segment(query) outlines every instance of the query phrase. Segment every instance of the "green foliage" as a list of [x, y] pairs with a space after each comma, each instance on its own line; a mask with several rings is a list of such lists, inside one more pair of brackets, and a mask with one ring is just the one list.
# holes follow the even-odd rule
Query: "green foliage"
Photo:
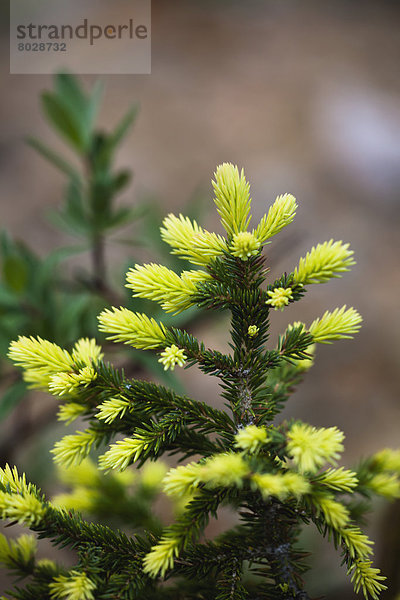
[[[29, 143], [47, 160], [60, 170], [67, 178], [65, 201], [62, 209], [51, 216], [54, 222], [71, 233], [82, 236], [93, 244], [97, 244], [97, 253], [103, 252], [102, 238], [108, 231], [135, 221], [140, 213], [137, 208], [115, 206], [115, 198], [129, 185], [131, 174], [128, 170], [114, 170], [115, 153], [134, 122], [137, 112], [137, 107], [132, 107], [112, 132], [106, 133], [95, 128], [95, 120], [100, 106], [101, 96], [101, 86], [97, 84], [91, 93], [86, 93], [76, 78], [68, 74], [58, 74], [55, 79], [55, 90], [42, 93], [42, 105], [49, 122], [71, 147], [75, 153], [81, 168], [77, 168], [42, 142], [34, 138], [29, 138]], [[104, 273], [97, 273], [100, 278]]]
[[[384, 577], [371, 563], [372, 543], [358, 527], [375, 494], [391, 499], [400, 497], [400, 451], [383, 450], [352, 471], [336, 466], [343, 448], [344, 434], [335, 427], [317, 427], [298, 421], [276, 419], [305, 372], [312, 366], [314, 345], [351, 337], [360, 327], [361, 317], [353, 308], [328, 311], [308, 327], [301, 323], [290, 324], [275, 345], [268, 343], [271, 312], [303, 299], [307, 291], [293, 271], [270, 283], [261, 245], [292, 222], [297, 204], [291, 195], [279, 196], [253, 233], [246, 230], [251, 222], [249, 188], [242, 171], [226, 163], [216, 170], [215, 202], [228, 236], [220, 243], [185, 219], [167, 218], [162, 234], [174, 253], [204, 268], [179, 274], [161, 265], [153, 264], [129, 270], [126, 280], [135, 297], [151, 299], [173, 313], [195, 305], [213, 312], [229, 311], [231, 318], [229, 355], [210, 349], [192, 334], [168, 322], [150, 321], [146, 314], [118, 309], [104, 310], [99, 318], [102, 331], [116, 341], [126, 342], [145, 352], [158, 350], [161, 364], [168, 368], [197, 366], [201, 372], [219, 379], [224, 410], [147, 381], [142, 381], [103, 361], [100, 349], [92, 341], [79, 340], [71, 354], [45, 340], [22, 337], [11, 344], [9, 355], [25, 372], [25, 379], [62, 399], [61, 418], [71, 420], [82, 414], [88, 427], [57, 442], [53, 451], [57, 464], [74, 469], [69, 481], [75, 489], [58, 503], [48, 503], [36, 488], [8, 468], [0, 471], [0, 516], [19, 521], [57, 545], [73, 547], [78, 554], [76, 566], [44, 580], [32, 569], [28, 586], [11, 592], [14, 598], [45, 598], [161, 600], [165, 598], [231, 600], [308, 600], [303, 575], [307, 568], [308, 549], [299, 548], [299, 533], [304, 525], [314, 525], [319, 533], [331, 540], [340, 554], [355, 591], [375, 600], [385, 588]], [[164, 492], [176, 502], [176, 519], [161, 530], [149, 507], [141, 511], [143, 492], [139, 487], [130, 500], [127, 481], [120, 480], [136, 462], [133, 480], [145, 481], [145, 469], [158, 458], [175, 454], [184, 464], [169, 470], [162, 482]], [[348, 246], [331, 242], [311, 252], [301, 264], [305, 282], [320, 283], [347, 270], [352, 261]], [[204, 529], [224, 505], [236, 513], [237, 524], [210, 541]], [[135, 530], [132, 536], [102, 524], [105, 508]], [[196, 235], [211, 243], [206, 261], [200, 262]], [[98, 470], [86, 458], [93, 448], [99, 449]], [[97, 517], [98, 522], [87, 522], [74, 508]], [[134, 506], [139, 518], [130, 523], [130, 511]], [[192, 242], [198, 249], [189, 253]]]

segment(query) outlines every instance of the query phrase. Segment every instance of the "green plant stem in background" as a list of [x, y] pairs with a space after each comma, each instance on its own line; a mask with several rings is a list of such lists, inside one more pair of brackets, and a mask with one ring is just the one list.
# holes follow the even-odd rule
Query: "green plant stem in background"
[[68, 179], [65, 204], [62, 209], [56, 216], [56, 222], [70, 233], [85, 237], [92, 259], [92, 273], [90, 285], [98, 293], [109, 293], [109, 284], [106, 278], [105, 239], [115, 228], [134, 221], [137, 217], [137, 212], [127, 207], [116, 207], [115, 199], [130, 183], [131, 173], [126, 170], [114, 170], [114, 164], [116, 151], [134, 122], [137, 112], [137, 107], [132, 107], [113, 132], [108, 134], [98, 130], [94, 127], [101, 100], [101, 85], [95, 85], [91, 93], [87, 94], [79, 84], [76, 78], [67, 74], [56, 75], [54, 91], [42, 93], [43, 109], [50, 123], [69, 145], [76, 155], [81, 170], [78, 170], [65, 159], [36, 139], [32, 138], [28, 141], [49, 161], [66, 175]]
[[93, 278], [94, 286], [99, 292], [104, 292], [104, 282], [107, 281], [106, 271], [105, 256], [104, 237], [100, 234], [93, 236], [92, 249]]

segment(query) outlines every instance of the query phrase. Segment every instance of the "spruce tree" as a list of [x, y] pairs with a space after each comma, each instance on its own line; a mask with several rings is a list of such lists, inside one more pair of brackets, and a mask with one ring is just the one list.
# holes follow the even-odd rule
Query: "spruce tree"
[[[333, 240], [315, 245], [291, 272], [271, 282], [262, 248], [294, 220], [297, 204], [292, 194], [279, 195], [259, 224], [250, 230], [251, 195], [245, 175], [230, 163], [217, 167], [213, 183], [216, 207], [227, 235], [212, 234], [184, 216], [167, 215], [161, 228], [161, 236], [176, 255], [194, 265], [178, 274], [159, 264], [136, 265], [127, 273], [127, 285], [135, 296], [152, 300], [174, 315], [195, 305], [209, 311], [231, 312], [230, 355], [208, 348], [192, 334], [122, 307], [106, 309], [99, 316], [99, 328], [109, 339], [145, 351], [156, 351], [165, 369], [196, 366], [205, 374], [219, 379], [224, 411], [151, 382], [128, 379], [121, 370], [105, 362], [96, 340], [80, 339], [70, 351], [40, 338], [23, 337], [11, 344], [9, 356], [24, 372], [24, 378], [32, 387], [48, 391], [60, 399], [59, 419], [70, 422], [79, 417], [87, 421], [87, 428], [62, 438], [53, 449], [55, 461], [68, 471], [76, 490], [60, 502], [48, 502], [37, 488], [8, 466], [1, 470], [0, 516], [23, 525], [57, 545], [76, 549], [78, 563], [70, 570], [50, 560], [35, 560], [35, 538], [24, 536], [15, 541], [0, 540], [0, 560], [19, 575], [29, 577], [25, 586], [17, 586], [9, 595], [20, 600], [166, 599], [267, 600], [308, 599], [302, 576], [311, 561], [297, 539], [303, 526], [314, 527], [335, 545], [356, 591], [376, 600], [385, 587], [383, 575], [372, 564], [372, 544], [359, 525], [374, 493], [392, 499], [400, 496], [400, 451], [386, 449], [361, 462], [353, 471], [336, 465], [343, 450], [344, 434], [334, 426], [318, 428], [297, 420], [279, 420], [279, 414], [312, 363], [317, 345], [353, 337], [363, 321], [356, 310], [345, 306], [326, 312], [308, 325], [300, 322], [291, 323], [275, 345], [269, 342], [269, 321], [277, 311], [303, 299], [311, 285], [323, 283], [348, 271], [355, 261], [348, 244]], [[143, 509], [143, 484], [129, 517], [138, 532], [130, 536], [115, 528], [86, 520], [70, 507], [96, 507], [97, 513], [107, 510], [123, 523], [129, 503], [123, 504], [131, 480], [122, 473], [133, 464], [143, 481], [150, 462], [164, 455], [176, 455], [183, 464], [168, 470], [162, 481], [163, 491], [178, 502], [176, 521], [163, 529], [151, 510], [152, 495]], [[238, 514], [238, 524], [214, 539], [206, 539], [204, 529], [222, 505], [229, 505]], [[121, 491], [106, 506], [108, 480]], [[102, 447], [97, 469], [88, 459], [90, 451]], [[147, 472], [146, 478], [161, 478], [162, 468]]]

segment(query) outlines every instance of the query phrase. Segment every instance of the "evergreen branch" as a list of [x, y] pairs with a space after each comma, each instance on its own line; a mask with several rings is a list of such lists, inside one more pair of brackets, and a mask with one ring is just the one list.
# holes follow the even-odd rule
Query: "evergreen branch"
[[[177, 394], [173, 391], [160, 385], [140, 380], [127, 380], [109, 365], [100, 364], [98, 371], [99, 375], [91, 389], [81, 394], [80, 401], [89, 404], [87, 415], [91, 420], [91, 427], [95, 428], [99, 436], [104, 435], [112, 436], [118, 433], [128, 434], [144, 424], [150, 424], [152, 416], [158, 418], [163, 418], [172, 411], [178, 411], [185, 419], [187, 426], [198, 426], [202, 433], [217, 433], [231, 440], [234, 426], [228, 414], [202, 402]], [[126, 402], [128, 408], [121, 414], [116, 414], [116, 419], [100, 423], [92, 418], [98, 415], [99, 401], [103, 403], [120, 397], [121, 402]]]
[[[82, 415], [89, 420], [89, 428], [57, 443], [58, 460], [69, 464], [81, 460], [94, 447], [120, 433], [127, 437], [114, 443], [99, 461], [100, 468], [122, 470], [136, 460], [139, 466], [166, 453], [179, 454], [178, 461], [197, 454], [195, 461], [169, 470], [162, 483], [166, 495], [187, 502], [176, 521], [157, 537], [130, 538], [118, 531], [83, 521], [79, 515], [57, 510], [45, 502], [37, 490], [8, 468], [1, 472], [0, 506], [1, 516], [26, 524], [58, 545], [68, 545], [78, 550], [79, 565], [67, 574], [59, 574], [51, 584], [51, 598], [64, 597], [80, 585], [82, 593], [74, 600], [94, 600], [93, 589], [100, 600], [187, 600], [205, 597], [217, 600], [309, 600], [303, 581], [307, 555], [297, 545], [300, 526], [311, 522], [340, 550], [355, 591], [376, 600], [385, 587], [381, 573], [370, 563], [371, 543], [353, 520], [365, 513], [366, 501], [375, 493], [390, 498], [400, 497], [400, 451], [385, 450], [364, 462], [356, 472], [334, 467], [343, 450], [344, 433], [334, 427], [317, 428], [300, 421], [273, 422], [304, 373], [311, 365], [314, 342], [327, 343], [352, 336], [359, 329], [362, 318], [355, 309], [338, 308], [313, 321], [308, 329], [300, 322], [287, 327], [274, 350], [267, 347], [272, 309], [281, 310], [305, 296], [305, 285], [323, 282], [346, 271], [353, 263], [352, 252], [343, 243], [330, 241], [313, 248], [294, 271], [264, 285], [267, 273], [261, 247], [293, 220], [297, 205], [292, 194], [280, 195], [254, 231], [247, 230], [250, 219], [249, 186], [242, 172], [229, 163], [217, 168], [214, 185], [217, 207], [227, 234], [226, 238], [206, 231], [189, 218], [167, 216], [161, 235], [177, 255], [205, 268], [177, 273], [161, 264], [137, 265], [126, 276], [134, 296], [156, 301], [167, 311], [176, 313], [196, 304], [203, 309], [231, 311], [230, 355], [206, 348], [194, 335], [123, 308], [104, 311], [100, 318], [101, 328], [117, 340], [142, 349], [158, 349], [164, 369], [196, 365], [204, 373], [218, 377], [229, 414], [155, 384], [126, 379], [123, 372], [101, 362], [101, 350], [93, 340], [81, 340], [71, 352], [40, 338], [22, 338], [11, 345], [10, 357], [25, 370], [25, 379], [36, 386], [67, 398], [68, 404], [60, 411], [63, 421]], [[241, 516], [242, 523], [212, 541], [198, 543], [210, 519], [225, 501]], [[35, 593], [47, 598], [49, 582], [40, 582], [33, 570], [31, 588], [18, 592], [23, 600]], [[164, 577], [183, 577], [182, 585], [159, 585]], [[147, 509], [140, 522], [153, 525]], [[29, 552], [25, 556], [26, 569], [31, 569]], [[141, 492], [129, 507], [139, 505]], [[249, 566], [249, 577], [243, 577], [243, 568]]]
[[244, 587], [241, 581], [242, 573], [242, 564], [236, 556], [233, 556], [224, 566], [219, 575], [217, 585], [217, 593], [216, 600], [245, 600], [250, 597], [247, 591]]
[[180, 517], [179, 520], [165, 530], [161, 539], [157, 545], [153, 547], [150, 553], [146, 555], [144, 562], [144, 571], [154, 578], [160, 573], [163, 575], [173, 566], [175, 557], [191, 543], [199, 537], [208, 523], [210, 513], [216, 519], [216, 512], [220, 504], [230, 496], [236, 495], [235, 490], [219, 489], [208, 490], [204, 487], [186, 506], [184, 512]]
[[37, 561], [36, 554], [37, 547], [36, 538], [30, 535], [23, 534], [16, 540], [8, 540], [2, 533], [0, 536], [0, 562], [21, 579], [25, 578], [29, 576], [33, 579], [37, 579], [40, 582], [48, 582], [52, 580], [54, 576], [58, 575], [64, 571], [52, 561]]
[[285, 404], [294, 390], [296, 385], [301, 382], [304, 374], [291, 364], [282, 364], [270, 370], [265, 381], [265, 386], [254, 396], [254, 409], [257, 415], [257, 423], [260, 425], [271, 422], [282, 410]]
[[217, 442], [213, 442], [201, 432], [201, 427], [197, 430], [188, 428], [185, 417], [177, 411], [167, 414], [164, 418], [157, 423], [153, 422], [145, 428], [135, 430], [134, 435], [134, 439], [140, 439], [143, 449], [137, 457], [140, 458], [139, 464], [143, 464], [148, 458], [158, 458], [166, 452], [172, 453], [181, 452], [184, 459], [200, 452], [207, 456], [225, 449], [224, 445]]
[[39, 598], [45, 600], [52, 600], [48, 587], [38, 582], [29, 583], [23, 588], [17, 586], [10, 592], [15, 600], [36, 600]]
[[214, 432], [229, 437], [234, 428], [233, 424], [228, 414], [213, 407], [204, 402], [202, 402], [180, 395], [162, 386], [143, 381], [131, 380], [121, 387], [121, 391], [132, 403], [133, 410], [137, 410], [160, 416], [163, 416], [172, 411], [176, 410], [185, 417], [188, 426], [197, 425], [205, 432], [210, 433]]
[[219, 352], [206, 349], [203, 343], [199, 343], [197, 339], [192, 335], [172, 327], [167, 338], [170, 342], [185, 350], [189, 360], [188, 367], [194, 364], [198, 364], [201, 370], [205, 373], [211, 375], [228, 377], [233, 375], [236, 371], [237, 367], [232, 357], [223, 354]]
[[175, 567], [178, 575], [183, 575], [189, 579], [194, 578], [200, 580], [217, 577], [222, 572], [225, 565], [231, 561], [234, 556], [241, 563], [246, 560], [253, 561], [255, 549], [253, 548], [251, 542], [249, 548], [246, 532], [243, 528], [235, 528], [227, 532], [214, 541], [210, 541], [200, 544], [189, 544], [185, 550], [175, 561]]
[[122, 532], [113, 530], [106, 526], [85, 521], [80, 514], [69, 511], [58, 510], [48, 506], [45, 517], [37, 525], [30, 528], [39, 534], [39, 538], [48, 538], [57, 546], [74, 548], [80, 550], [87, 550], [94, 546], [101, 549], [103, 568], [116, 570], [127, 565], [137, 568], [137, 576], [140, 577], [141, 562], [144, 555], [148, 550], [150, 546], [149, 542], [138, 536], [128, 537]]
[[272, 500], [268, 503], [262, 503], [256, 498], [252, 499], [249, 495], [249, 501], [245, 507], [246, 511], [241, 511], [241, 516], [244, 521], [251, 540], [258, 540], [257, 547], [258, 557], [255, 562], [259, 562], [261, 555], [266, 560], [277, 587], [281, 589], [281, 598], [287, 598], [300, 597], [303, 592], [304, 584], [301, 575], [307, 568], [302, 562], [307, 554], [294, 550], [293, 543], [296, 538], [297, 530], [298, 511], [293, 502], [282, 503], [276, 500]]
[[[239, 287], [249, 287], [259, 288], [264, 281], [269, 270], [265, 265], [265, 258], [260, 254], [250, 257], [245, 261], [239, 259], [227, 252], [222, 256], [217, 258], [208, 266], [208, 270], [213, 280], [230, 285], [235, 289]], [[234, 285], [234, 281], [242, 283], [240, 286]], [[202, 289], [203, 281], [198, 287], [200, 291]]]
[[310, 354], [307, 354], [307, 350], [313, 342], [313, 336], [304, 330], [303, 324], [300, 325], [289, 327], [283, 336], [279, 336], [278, 347], [279, 355], [286, 360], [295, 359], [300, 360], [310, 358]]
[[236, 308], [240, 310], [245, 306], [252, 311], [258, 310], [262, 310], [265, 306], [268, 296], [264, 290], [261, 290], [253, 284], [249, 289], [238, 289], [233, 281], [228, 284], [216, 281], [209, 281], [198, 286], [198, 291], [194, 298], [199, 307], [211, 310], [231, 310]]

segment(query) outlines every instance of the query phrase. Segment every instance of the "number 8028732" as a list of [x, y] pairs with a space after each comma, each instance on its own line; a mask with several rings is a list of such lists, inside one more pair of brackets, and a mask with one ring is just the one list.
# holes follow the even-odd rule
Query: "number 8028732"
[[67, 46], [65, 42], [60, 43], [58, 42], [32, 42], [24, 43], [20, 42], [17, 46], [18, 51], [35, 52], [47, 52], [51, 51], [58, 52], [64, 52], [67, 50]]

